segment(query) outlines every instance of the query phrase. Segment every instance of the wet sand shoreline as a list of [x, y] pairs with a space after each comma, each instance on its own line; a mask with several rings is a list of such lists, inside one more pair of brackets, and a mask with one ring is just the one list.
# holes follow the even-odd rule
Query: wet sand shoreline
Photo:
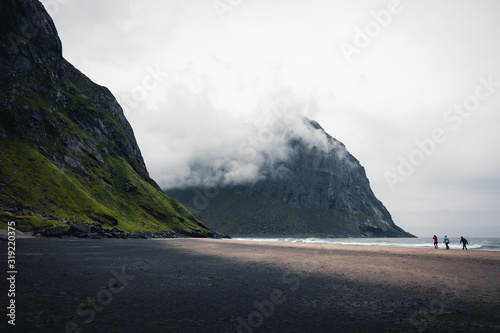
[[[203, 239], [104, 240], [28, 238], [17, 239], [16, 329], [26, 332], [193, 332], [361, 332], [394, 331], [419, 332], [436, 330], [492, 332], [500, 330], [500, 252], [443, 250], [362, 246], [258, 242]], [[7, 243], [2, 241], [2, 262], [6, 262]], [[8, 290], [6, 280], [2, 279], [1, 290]], [[8, 328], [5, 314], [0, 327]]]

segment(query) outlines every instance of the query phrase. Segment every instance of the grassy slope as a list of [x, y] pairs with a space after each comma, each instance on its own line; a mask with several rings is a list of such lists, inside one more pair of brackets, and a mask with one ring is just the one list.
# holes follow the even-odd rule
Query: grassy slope
[[[6, 228], [6, 222], [15, 220], [20, 230], [44, 229], [72, 224], [100, 224], [106, 228], [118, 228], [128, 232], [158, 232], [171, 230], [189, 233], [197, 228], [206, 233], [208, 229], [195, 218], [176, 200], [167, 196], [140, 177], [128, 161], [118, 153], [117, 143], [133, 138], [133, 134], [125, 130], [109, 113], [104, 101], [88, 97], [98, 93], [100, 88], [79, 72], [72, 72], [71, 81], [41, 91], [20, 79], [15, 88], [4, 86], [0, 87], [0, 98], [12, 101], [11, 105], [17, 118], [13, 123], [0, 123], [0, 187], [0, 228]], [[103, 147], [103, 143], [81, 128], [76, 121], [84, 117], [99, 119], [113, 132], [112, 146]], [[12, 131], [12, 126], [22, 126], [33, 119], [36, 114], [38, 128], [23, 135]], [[86, 150], [70, 150], [65, 144], [66, 138], [83, 142], [93, 149], [91, 153]], [[70, 171], [63, 168], [61, 162], [69, 154], [80, 163], [82, 168]], [[65, 108], [58, 107], [52, 102], [56, 95], [65, 95]], [[111, 150], [111, 154], [101, 152]]]
[[0, 224], [5, 229], [7, 221], [15, 220], [21, 230], [29, 230], [42, 227], [62, 226], [75, 223], [82, 224], [98, 223], [110, 228], [116, 227], [129, 232], [154, 232], [173, 230], [188, 232], [196, 228], [205, 229], [176, 200], [168, 197], [140, 178], [125, 160], [113, 156], [98, 168], [90, 181], [84, 180], [75, 174], [61, 169], [33, 148], [21, 141], [8, 141], [0, 140], [0, 200], [5, 203], [20, 203], [24, 208], [22, 212], [8, 213], [9, 207], [1, 207]]

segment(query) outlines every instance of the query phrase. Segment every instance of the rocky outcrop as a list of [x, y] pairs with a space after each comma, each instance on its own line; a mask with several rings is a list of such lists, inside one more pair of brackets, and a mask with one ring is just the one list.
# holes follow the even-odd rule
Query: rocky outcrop
[[117, 101], [107, 88], [97, 85], [66, 61], [62, 55], [62, 46], [53, 21], [38, 0], [3, 0], [0, 4], [0, 224], [15, 220], [19, 229], [51, 233], [56, 231], [75, 233], [75, 224], [107, 232], [150, 233], [162, 234], [172, 232], [187, 235], [212, 235], [214, 234], [175, 200], [166, 196], [148, 173], [132, 129]]
[[51, 78], [52, 71], [44, 70], [48, 67], [53, 69], [61, 64], [62, 56], [62, 46], [54, 24], [52, 20], [45, 10], [43, 6], [39, 1], [27, 0], [3, 0], [0, 4], [0, 42], [2, 47], [0, 49], [0, 80], [4, 80], [13, 74], [28, 76], [35, 75], [41, 72], [45, 74], [44, 78]]
[[110, 229], [105, 229], [100, 225], [89, 226], [87, 225], [72, 225], [67, 227], [57, 227], [40, 231], [34, 230], [32, 234], [34, 236], [54, 237], [61, 238], [69, 237], [97, 239], [107, 238], [126, 239], [140, 239], [163, 238], [185, 238], [189, 237], [200, 238], [209, 238], [220, 239], [225, 238], [227, 239], [231, 237], [213, 233], [207, 233], [198, 228], [197, 228], [191, 232], [180, 233], [172, 230], [156, 233], [149, 232], [135, 233], [128, 233], [116, 228]]
[[289, 143], [292, 153], [288, 159], [263, 171], [267, 178], [250, 185], [204, 188], [194, 188], [170, 190], [165, 193], [177, 198], [199, 218], [216, 231], [233, 235], [317, 235], [341, 237], [411, 237], [412, 235], [399, 228], [393, 221], [389, 212], [373, 193], [363, 167], [346, 149], [344, 145], [327, 134], [317, 122], [306, 120], [311, 134], [324, 136], [326, 145], [313, 145], [302, 137], [289, 133], [290, 138]]

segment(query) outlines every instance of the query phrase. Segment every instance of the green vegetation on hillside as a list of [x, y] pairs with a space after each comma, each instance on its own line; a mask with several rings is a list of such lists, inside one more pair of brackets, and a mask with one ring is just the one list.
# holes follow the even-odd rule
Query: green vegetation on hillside
[[[88, 179], [84, 179], [74, 173], [62, 170], [35, 149], [20, 140], [12, 141], [0, 140], [0, 201], [1, 205], [0, 222], [4, 229], [7, 221], [16, 221], [19, 228], [24, 231], [54, 227], [77, 223], [88, 225], [98, 223], [107, 228], [116, 227], [128, 232], [158, 232], [172, 230], [183, 232], [189, 232], [197, 228], [203, 231], [208, 230], [174, 199], [168, 197], [140, 178], [122, 157], [111, 157], [104, 163], [88, 174]], [[16, 208], [13, 203], [18, 203]]]
[[21, 231], [45, 230], [74, 224], [85, 225], [99, 225], [106, 229], [117, 228], [126, 232], [148, 232], [157, 233], [171, 231], [189, 234], [197, 230], [204, 234], [212, 233], [176, 200], [165, 195], [149, 177], [135, 140], [132, 130], [115, 99], [108, 90], [95, 84], [65, 61], [65, 77], [53, 86], [39, 84], [37, 80], [19, 76], [8, 84], [0, 86], [0, 169], [0, 228], [6, 228], [8, 221], [15, 221]]
[[[61, 235], [68, 231], [79, 230], [88, 235], [87, 230], [98, 233], [111, 229], [110, 235], [124, 235], [121, 231], [133, 233], [147, 232], [174, 235], [170, 231], [199, 237], [214, 235], [177, 201], [165, 195], [149, 175], [132, 129], [116, 99], [107, 88], [97, 85], [62, 57], [62, 45], [52, 20], [39, 1], [9, 1], [2, 5], [0, 43], [4, 52], [0, 52], [0, 228], [6, 228], [8, 221], [15, 221], [20, 230], [45, 232], [51, 235]], [[22, 36], [28, 33], [29, 37], [21, 43], [13, 43], [9, 35]], [[26, 22], [36, 22], [36, 33], [26, 32]]]

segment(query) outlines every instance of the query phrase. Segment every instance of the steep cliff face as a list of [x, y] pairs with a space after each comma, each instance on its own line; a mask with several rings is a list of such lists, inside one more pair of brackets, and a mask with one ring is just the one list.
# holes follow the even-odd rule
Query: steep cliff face
[[264, 171], [267, 178], [254, 184], [224, 187], [178, 189], [166, 191], [170, 195], [176, 197], [198, 217], [214, 230], [232, 235], [327, 235], [339, 237], [411, 237], [411, 235], [395, 225], [388, 211], [373, 193], [363, 167], [346, 149], [344, 145], [330, 136], [315, 121], [307, 121], [311, 134], [324, 135], [326, 144], [322, 146], [313, 146], [302, 138], [291, 134], [289, 142], [292, 153], [286, 161], [275, 165]]
[[15, 220], [21, 229], [32, 229], [75, 224], [94, 224], [135, 232], [157, 232], [171, 230], [187, 233], [195, 231], [209, 235], [209, 230], [175, 200], [168, 197], [161, 192], [157, 184], [150, 178], [130, 125], [124, 115], [122, 109], [108, 89], [95, 84], [62, 57], [62, 47], [53, 22], [39, 1], [31, 0], [4, 0], [0, 5], [0, 222]]
[[[2, 51], [0, 59], [0, 77], [2, 84], [2, 124], [11, 132], [24, 136], [48, 133], [56, 138], [61, 130], [68, 130], [69, 125], [56, 116], [52, 116], [52, 112], [66, 113], [79, 129], [88, 136], [84, 137], [76, 135], [64, 135], [57, 139], [64, 140], [69, 149], [64, 156], [59, 156], [61, 164], [70, 169], [75, 169], [78, 165], [77, 154], [83, 150], [93, 150], [89, 140], [103, 143], [104, 151], [96, 152], [99, 156], [93, 156], [98, 160], [103, 158], [99, 155], [112, 152], [127, 158], [136, 172], [153, 186], [158, 187], [149, 177], [130, 125], [124, 116], [121, 108], [107, 88], [96, 85], [62, 58], [62, 48], [55, 26], [39, 1], [8, 1], [1, 3], [1, 35]], [[39, 140], [38, 148], [45, 150], [53, 143], [49, 140]], [[22, 112], [17, 112], [13, 107], [22, 103], [26, 106]]]

